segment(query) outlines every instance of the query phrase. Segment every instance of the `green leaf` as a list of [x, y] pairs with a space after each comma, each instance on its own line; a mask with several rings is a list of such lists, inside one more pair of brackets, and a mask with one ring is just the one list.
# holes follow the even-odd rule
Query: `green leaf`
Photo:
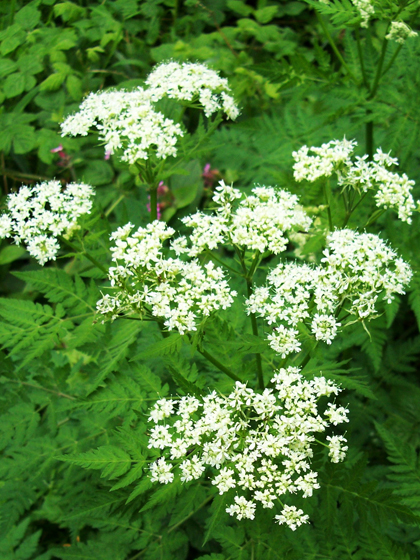
[[74, 328], [70, 320], [63, 319], [64, 309], [58, 304], [54, 310], [48, 305], [36, 304], [30, 301], [13, 299], [0, 298], [0, 316], [4, 319], [0, 324], [0, 342], [4, 347], [9, 349], [10, 356], [18, 355], [22, 352], [21, 362], [18, 368], [19, 369], [30, 363], [33, 359], [42, 355], [48, 350], [52, 349], [58, 342], [60, 337], [68, 333], [67, 329]]
[[98, 186], [111, 183], [113, 178], [113, 171], [111, 165], [105, 161], [101, 160], [90, 160], [81, 173], [84, 182], [93, 186]]
[[65, 271], [58, 269], [44, 269], [32, 271], [13, 272], [13, 275], [29, 284], [34, 289], [38, 290], [45, 295], [49, 302], [54, 303], [61, 303], [67, 309], [76, 315], [88, 312], [95, 313], [96, 302], [100, 294], [98, 289], [92, 281], [88, 289], [80, 277], [76, 275], [73, 280]]
[[43, 91], [48, 90], [46, 91], [51, 91], [56, 90], [62, 85], [66, 78], [67, 74], [63, 72], [58, 72], [52, 74], [45, 79], [40, 85], [40, 89]]
[[0, 265], [8, 264], [17, 260], [25, 254], [26, 254], [26, 250], [24, 247], [15, 245], [6, 245], [0, 252]]
[[17, 69], [17, 63], [10, 59], [4, 58], [0, 60], [0, 77], [3, 77], [13, 72]]
[[78, 101], [82, 98], [83, 95], [82, 84], [81, 80], [79, 78], [72, 74], [70, 74], [67, 78], [66, 82], [66, 86], [68, 91], [73, 99], [73, 100]]
[[179, 352], [182, 346], [183, 342], [183, 337], [176, 333], [157, 342], [149, 346], [144, 350], [138, 354], [131, 358], [131, 361], [143, 360], [154, 357], [172, 354]]
[[246, 5], [246, 3], [240, 0], [228, 0], [227, 2], [227, 6], [233, 11], [243, 16], [247, 17], [254, 12], [254, 9], [250, 6]]
[[259, 9], [254, 12], [255, 17], [259, 23], [264, 24], [268, 23], [274, 18], [277, 13], [278, 8], [276, 7], [278, 6], [266, 6], [266, 7]]
[[37, 140], [35, 130], [33, 127], [25, 125], [16, 125], [13, 129], [13, 146], [15, 154], [24, 154], [29, 152], [35, 148]]
[[217, 494], [213, 500], [210, 509], [211, 515], [207, 521], [206, 524], [207, 529], [204, 537], [203, 546], [205, 545], [212, 536], [216, 529], [220, 524], [228, 502], [228, 496], [229, 492], [222, 495]]
[[16, 23], [18, 23], [22, 28], [27, 30], [32, 29], [39, 23], [41, 17], [41, 13], [32, 5], [28, 5], [19, 10], [16, 14], [15, 19]]
[[170, 185], [171, 191], [175, 197], [177, 208], [183, 208], [191, 203], [195, 200], [200, 187], [202, 187], [202, 171], [198, 160], [194, 160], [185, 165], [186, 176], [180, 176], [176, 175], [172, 176]]
[[185, 394], [194, 395], [197, 397], [201, 397], [203, 393], [198, 386], [193, 383], [189, 381], [178, 371], [173, 367], [167, 366], [170, 372], [173, 379], [179, 387], [183, 390]]
[[[175, 478], [173, 482], [164, 485], [160, 485], [153, 493], [151, 497], [148, 501], [142, 508], [139, 512], [145, 512], [156, 507], [157, 506], [163, 504], [167, 507], [172, 508], [175, 502], [175, 499], [182, 489], [182, 485], [179, 478]], [[156, 482], [154, 486], [157, 486]]]
[[25, 88], [25, 77], [23, 73], [18, 72], [9, 75], [6, 79], [4, 83], [4, 92], [7, 98], [11, 98], [21, 94]]
[[121, 449], [113, 445], [106, 445], [90, 451], [76, 455], [69, 456], [64, 455], [57, 458], [61, 461], [68, 462], [87, 469], [102, 470], [101, 478], [114, 479], [126, 473], [131, 467], [133, 461], [128, 453]]
[[17, 24], [14, 24], [9, 27], [3, 32], [1, 34], [2, 41], [0, 47], [0, 52], [3, 56], [13, 51], [25, 41], [26, 35], [21, 26]]

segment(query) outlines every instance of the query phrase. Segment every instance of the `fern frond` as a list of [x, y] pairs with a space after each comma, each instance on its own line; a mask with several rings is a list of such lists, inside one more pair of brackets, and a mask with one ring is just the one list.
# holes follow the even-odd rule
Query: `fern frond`
[[100, 293], [92, 279], [88, 287], [77, 274], [73, 280], [64, 270], [51, 268], [42, 269], [42, 270], [18, 272], [13, 272], [13, 275], [23, 280], [32, 288], [44, 294], [47, 300], [52, 303], [61, 303], [65, 309], [69, 311], [73, 316], [87, 312], [95, 313], [96, 303], [100, 296]]
[[18, 368], [20, 368], [28, 364], [35, 358], [40, 356], [45, 352], [55, 347], [64, 336], [74, 327], [70, 319], [65, 318], [65, 312], [61, 304], [57, 305], [55, 310], [48, 305], [43, 305], [24, 300], [0, 298], [0, 316], [4, 321], [0, 323], [0, 343], [9, 350], [10, 355], [16, 355], [25, 350], [25, 356]]
[[388, 459], [393, 464], [389, 468], [390, 472], [387, 477], [393, 483], [393, 490], [395, 494], [402, 497], [402, 502], [411, 508], [415, 511], [420, 513], [420, 470], [417, 451], [407, 443], [396, 437], [382, 425], [375, 423], [376, 430], [384, 442], [386, 448], [388, 453]]

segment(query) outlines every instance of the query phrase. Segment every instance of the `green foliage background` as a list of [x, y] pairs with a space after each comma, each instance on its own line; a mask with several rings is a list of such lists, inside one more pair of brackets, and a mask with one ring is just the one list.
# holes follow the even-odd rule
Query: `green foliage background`
[[[229, 320], [223, 315], [213, 318], [189, 345], [176, 334], [163, 340], [156, 325], [134, 321], [94, 324], [94, 310], [104, 280], [82, 253], [61, 258], [43, 270], [23, 250], [4, 241], [0, 250], [0, 328], [1, 358], [0, 559], [15, 560], [256, 559], [410, 560], [420, 555], [420, 397], [419, 364], [420, 287], [419, 216], [410, 227], [386, 213], [370, 229], [389, 239], [416, 271], [408, 295], [393, 302], [385, 314], [369, 324], [369, 334], [358, 324], [307, 365], [338, 381], [348, 389], [340, 399], [350, 407], [349, 454], [344, 464], [330, 466], [321, 455], [313, 459], [321, 474], [321, 489], [305, 504], [312, 522], [295, 533], [272, 524], [270, 513], [258, 515], [254, 521], [235, 523], [224, 511], [224, 501], [205, 480], [193, 485], [152, 486], [147, 476], [146, 411], [157, 395], [204, 390], [209, 380], [222, 391], [231, 385], [199, 352], [202, 343], [244, 379], [255, 379], [253, 353], [263, 350], [268, 364], [273, 360], [266, 346], [248, 334], [239, 309], [234, 308]], [[74, 2], [3, 0], [0, 4], [0, 160], [3, 196], [22, 185], [56, 177], [66, 181], [81, 180], [97, 187], [96, 210], [86, 221], [82, 246], [102, 262], [109, 262], [107, 238], [114, 227], [130, 220], [137, 226], [147, 222], [146, 191], [138, 188], [136, 176], [114, 158], [106, 162], [95, 138], [59, 138], [59, 122], [78, 107], [86, 93], [112, 86], [130, 88], [141, 84], [154, 64], [168, 59], [204, 61], [227, 77], [243, 112], [238, 123], [221, 125], [206, 148], [189, 166], [187, 175], [168, 180], [175, 197], [170, 223], [205, 201], [201, 171], [206, 162], [245, 191], [255, 182], [278, 185], [301, 195], [305, 205], [323, 204], [322, 193], [316, 185], [308, 189], [292, 181], [292, 151], [305, 144], [313, 145], [344, 136], [358, 140], [360, 156], [370, 149], [366, 126], [373, 121], [373, 144], [400, 159], [400, 170], [419, 183], [419, 121], [420, 41], [411, 38], [403, 48], [389, 42], [384, 68], [398, 55], [374, 95], [364, 81], [373, 82], [386, 25], [379, 19], [362, 38], [366, 77], [360, 71], [358, 48], [352, 26], [358, 15], [349, 0], [336, 0], [320, 7], [320, 2], [215, 0], [78, 0]], [[61, 143], [68, 157], [63, 164], [51, 150]], [[325, 28], [333, 36], [346, 67], [326, 39]], [[412, 12], [413, 29], [419, 28], [420, 18]], [[377, 2], [386, 10], [388, 5], [405, 2]], [[323, 245], [315, 239], [311, 252]]]

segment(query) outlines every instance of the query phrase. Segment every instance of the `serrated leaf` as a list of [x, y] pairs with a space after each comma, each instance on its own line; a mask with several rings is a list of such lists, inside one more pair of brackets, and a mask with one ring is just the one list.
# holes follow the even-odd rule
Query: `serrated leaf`
[[61, 461], [68, 462], [87, 469], [102, 470], [101, 477], [109, 479], [114, 479], [126, 473], [130, 468], [133, 462], [129, 454], [120, 448], [113, 445], [106, 445], [91, 451], [71, 456], [61, 456], [57, 458]]
[[221, 522], [222, 517], [225, 512], [226, 506], [228, 502], [227, 494], [219, 495], [218, 493], [214, 498], [210, 508], [211, 515], [207, 521], [206, 524], [207, 529], [204, 537], [203, 546], [205, 545], [212, 536], [215, 530]]
[[183, 339], [181, 335], [177, 334], [173, 334], [151, 345], [147, 348], [138, 354], [132, 357], [130, 361], [134, 361], [143, 360], [154, 357], [166, 355], [175, 353], [180, 351], [183, 343]]

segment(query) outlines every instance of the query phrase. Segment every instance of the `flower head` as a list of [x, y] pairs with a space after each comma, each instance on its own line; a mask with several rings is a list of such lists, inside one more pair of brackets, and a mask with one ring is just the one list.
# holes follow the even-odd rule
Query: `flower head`
[[[162, 457], [151, 465], [152, 481], [167, 483], [169, 477], [180, 476], [180, 480], [186, 483], [201, 477], [205, 472], [209, 473], [211, 481], [221, 495], [235, 490], [235, 495], [225, 511], [239, 520], [244, 518], [254, 519], [258, 503], [263, 508], [273, 509], [280, 498], [289, 494], [301, 493], [303, 498], [310, 497], [319, 486], [316, 472], [311, 470], [312, 444], [315, 439], [313, 433], [325, 431], [331, 422], [335, 425], [347, 421], [346, 410], [330, 403], [325, 413], [318, 409], [318, 402], [321, 397], [339, 394], [341, 388], [323, 377], [315, 377], [312, 381], [304, 378], [297, 367], [281, 368], [271, 379], [272, 389], [265, 389], [263, 393], [256, 392], [243, 383], [237, 382], [229, 395], [223, 396], [214, 392], [200, 399], [189, 395], [182, 397], [179, 401], [160, 399], [151, 410], [149, 419], [154, 423], [149, 435], [149, 448], [158, 449]], [[292, 506], [284, 506], [282, 514], [275, 517], [280, 524], [284, 522], [293, 530], [309, 518]], [[343, 460], [345, 453], [345, 437], [333, 436], [330, 447], [335, 449], [331, 461]]]
[[138, 228], [134, 233], [132, 224], [127, 224], [112, 234], [111, 238], [115, 243], [111, 250], [116, 266], [109, 268], [110, 285], [116, 290], [116, 296], [106, 295], [97, 303], [98, 312], [112, 319], [119, 315], [136, 313], [143, 317], [148, 314], [161, 320], [169, 330], [177, 329], [180, 334], [197, 329], [197, 321], [221, 308], [225, 309], [231, 305], [237, 292], [230, 289], [222, 270], [211, 262], [202, 265], [196, 260], [186, 262], [176, 257], [168, 256], [164, 246], [165, 241], [172, 237], [174, 230], [162, 222], [156, 220], [145, 228]]
[[57, 237], [61, 235], [69, 238], [74, 230], [78, 228], [77, 221], [80, 216], [90, 212], [92, 205], [93, 188], [85, 184], [71, 183], [63, 190], [60, 182], [54, 180], [31, 187], [24, 186], [16, 193], [10, 194], [7, 199], [7, 212], [0, 217], [0, 237], [12, 237], [17, 244], [24, 243], [31, 255], [43, 266], [48, 260], [55, 260], [59, 247]]

